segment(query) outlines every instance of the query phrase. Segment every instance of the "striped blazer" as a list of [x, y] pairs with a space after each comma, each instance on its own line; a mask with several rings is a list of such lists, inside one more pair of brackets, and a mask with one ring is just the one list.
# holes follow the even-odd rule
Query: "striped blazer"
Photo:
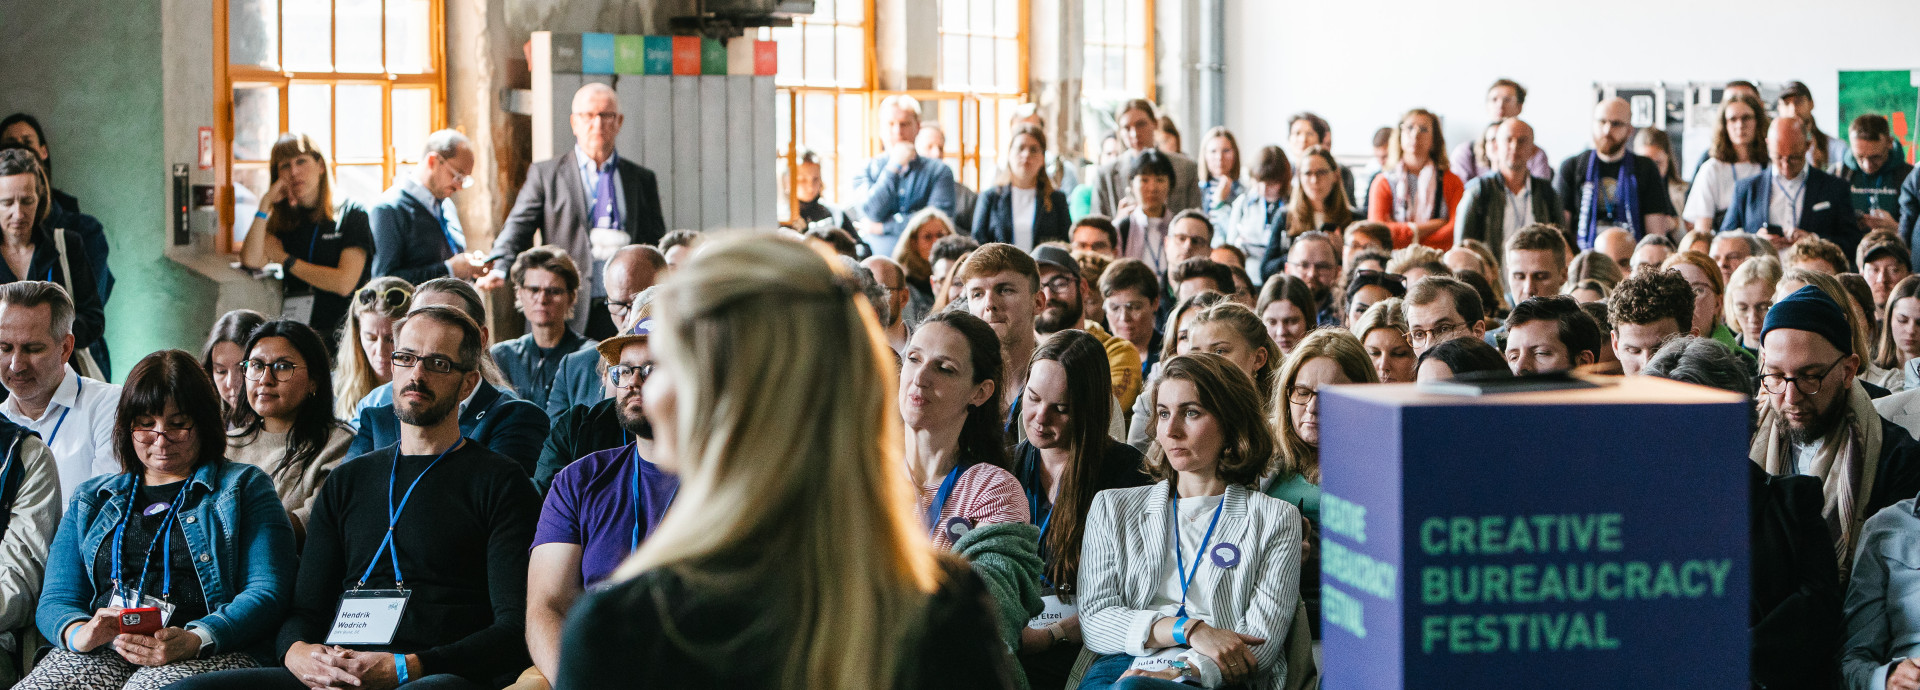
[[[1162, 616], [1150, 605], [1166, 579], [1173, 573], [1171, 535], [1169, 482], [1163, 480], [1151, 486], [1098, 492], [1086, 523], [1078, 581], [1080, 616], [1086, 648], [1094, 653], [1142, 656], [1153, 653], [1143, 645], [1153, 624]], [[1213, 613], [1209, 625], [1267, 639], [1265, 643], [1252, 647], [1260, 671], [1248, 686], [1281, 689], [1286, 677], [1285, 642], [1297, 605], [1302, 552], [1302, 519], [1296, 506], [1243, 487], [1230, 485], [1223, 496], [1224, 505], [1214, 540], [1239, 545], [1243, 555], [1237, 567], [1222, 569], [1207, 561], [1196, 576], [1217, 578], [1204, 609]], [[1211, 685], [1218, 685], [1220, 671], [1211, 660], [1196, 654], [1201, 672]]]

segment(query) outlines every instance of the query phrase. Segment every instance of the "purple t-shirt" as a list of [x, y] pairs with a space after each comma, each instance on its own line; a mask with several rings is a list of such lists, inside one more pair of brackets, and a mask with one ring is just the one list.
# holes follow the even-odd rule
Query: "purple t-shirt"
[[[639, 535], [642, 540], [658, 525], [678, 488], [678, 479], [636, 454], [632, 444], [589, 454], [557, 473], [541, 512], [533, 547], [553, 542], [582, 545], [582, 586], [590, 586], [606, 579], [631, 552], [635, 525], [644, 513], [644, 523]], [[633, 486], [636, 470], [639, 474], [638, 507]]]

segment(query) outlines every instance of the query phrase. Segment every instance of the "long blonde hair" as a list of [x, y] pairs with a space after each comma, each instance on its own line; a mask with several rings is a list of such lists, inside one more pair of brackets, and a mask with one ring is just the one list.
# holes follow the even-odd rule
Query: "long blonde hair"
[[[335, 399], [334, 412], [336, 417], [347, 420], [354, 419], [357, 402], [384, 382], [378, 379], [361, 341], [360, 315], [379, 314], [396, 321], [409, 312], [414, 286], [404, 279], [388, 276], [374, 278], [354, 293], [350, 309], [342, 328], [333, 378]], [[404, 295], [396, 304], [387, 301], [386, 296], [395, 289]]]
[[1316, 485], [1321, 481], [1317, 446], [1308, 443], [1294, 430], [1289, 394], [1304, 365], [1314, 359], [1324, 357], [1332, 359], [1352, 383], [1379, 383], [1378, 375], [1361, 342], [1353, 333], [1341, 328], [1322, 328], [1311, 332], [1290, 352], [1282, 364], [1271, 394], [1269, 422], [1278, 446], [1275, 466], [1278, 478], [1283, 480], [1294, 475], [1299, 475]]
[[[780, 645], [755, 651], [775, 658], [783, 688], [853, 688], [891, 687], [931, 592], [939, 586], [941, 569], [915, 510], [916, 494], [904, 473], [902, 424], [890, 393], [896, 389], [892, 354], [874, 313], [850, 278], [802, 243], [745, 233], [711, 242], [659, 290], [651, 346], [676, 386], [674, 433], [681, 485], [677, 504], [643, 545], [614, 574], [621, 581], [654, 569], [667, 569], [698, 591], [763, 593], [770, 606], [766, 620], [778, 621]], [[726, 642], [693, 651], [725, 664]]]

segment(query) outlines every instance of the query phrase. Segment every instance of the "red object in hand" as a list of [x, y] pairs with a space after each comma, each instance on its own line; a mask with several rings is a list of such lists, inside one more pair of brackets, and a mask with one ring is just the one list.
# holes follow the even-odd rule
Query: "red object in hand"
[[160, 610], [155, 607], [124, 608], [120, 615], [120, 633], [151, 635], [162, 628], [162, 616]]

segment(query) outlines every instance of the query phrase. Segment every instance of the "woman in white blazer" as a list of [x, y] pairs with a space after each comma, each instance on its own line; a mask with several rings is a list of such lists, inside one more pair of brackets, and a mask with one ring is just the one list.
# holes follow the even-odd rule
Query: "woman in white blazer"
[[1303, 521], [1294, 505], [1260, 494], [1254, 487], [1273, 459], [1276, 445], [1260, 413], [1265, 407], [1250, 377], [1221, 356], [1201, 352], [1172, 358], [1151, 390], [1155, 440], [1146, 465], [1159, 481], [1153, 486], [1103, 491], [1094, 498], [1087, 522], [1078, 578], [1084, 646], [1099, 656], [1084, 673], [1080, 690], [1146, 690], [1235, 686], [1281, 688], [1285, 680], [1284, 640], [1297, 607]]

